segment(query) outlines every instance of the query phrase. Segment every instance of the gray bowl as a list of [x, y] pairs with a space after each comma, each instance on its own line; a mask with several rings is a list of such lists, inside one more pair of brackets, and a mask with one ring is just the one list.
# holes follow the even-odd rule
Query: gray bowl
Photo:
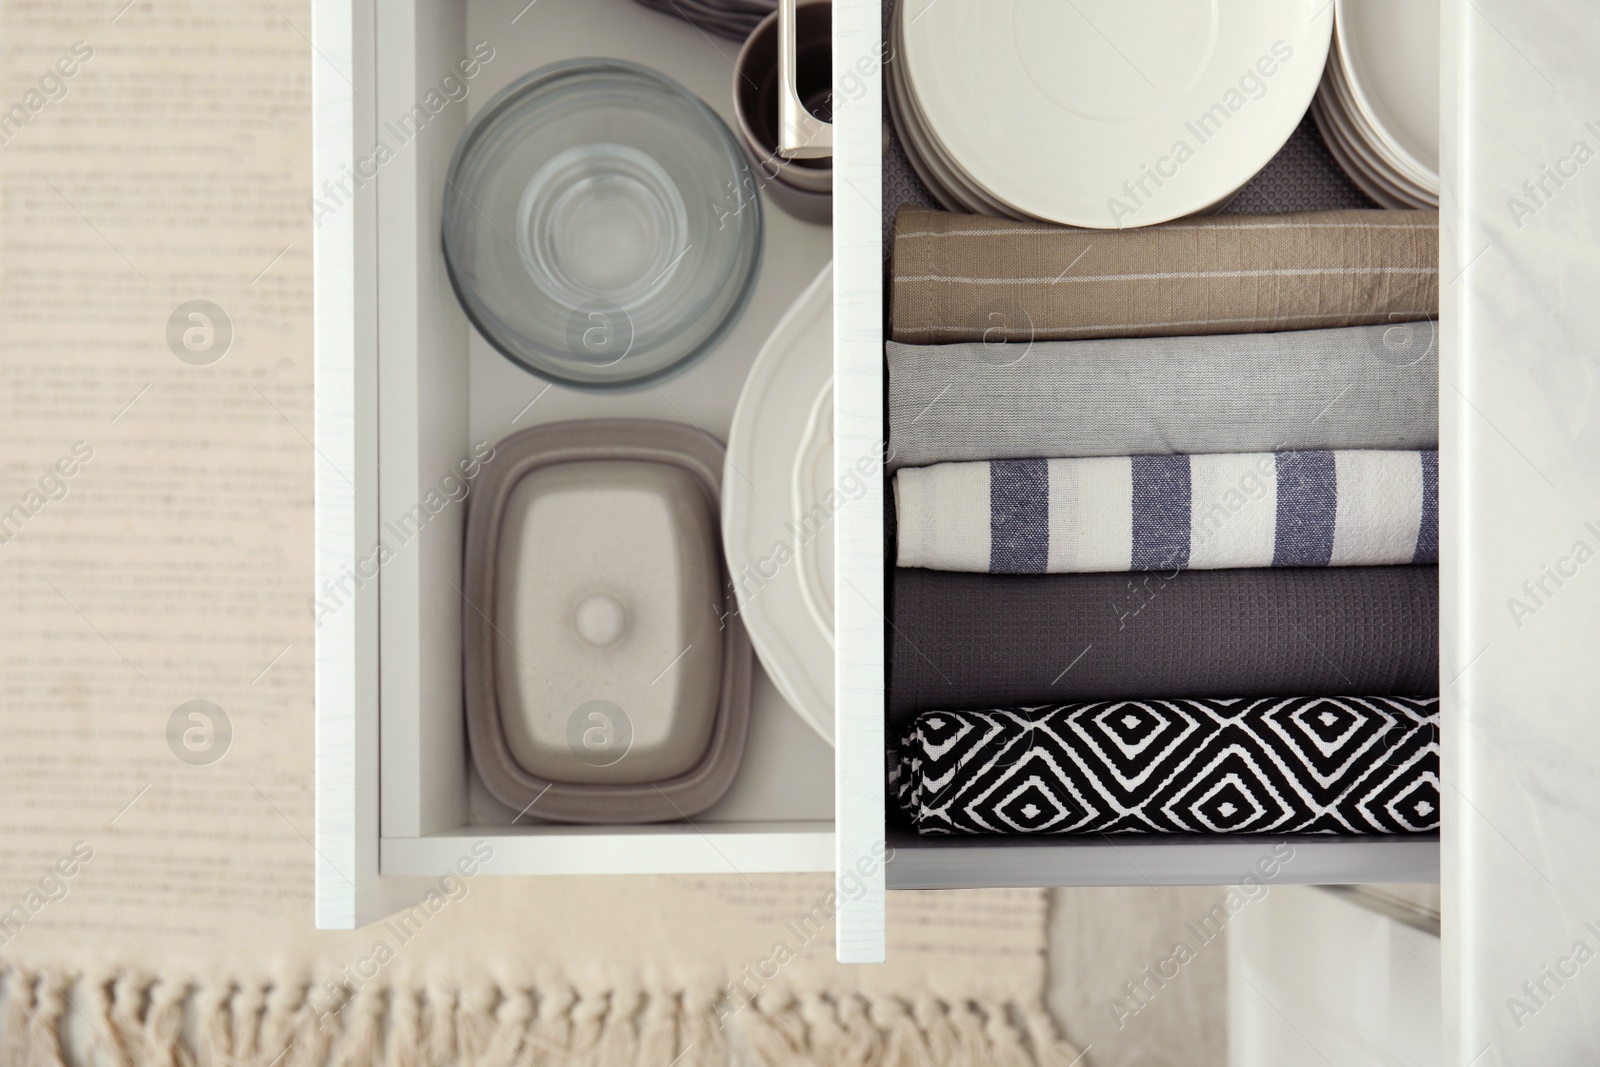
[[[778, 15], [776, 11], [761, 22], [744, 43], [734, 65], [733, 92], [739, 138], [756, 179], [781, 209], [808, 222], [826, 223], [831, 217], [832, 158], [786, 159], [777, 153], [778, 107]], [[831, 117], [831, 3], [827, 0], [801, 0], [796, 9], [796, 48], [797, 90], [802, 104], [816, 117], [826, 120]]]

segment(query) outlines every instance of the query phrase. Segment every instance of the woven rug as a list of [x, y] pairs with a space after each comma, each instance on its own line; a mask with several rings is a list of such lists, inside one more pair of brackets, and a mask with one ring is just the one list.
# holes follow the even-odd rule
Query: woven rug
[[[1074, 1060], [1043, 1010], [1045, 898], [1039, 891], [894, 895], [888, 965], [850, 969], [834, 965], [828, 877], [450, 879], [404, 921], [333, 934], [312, 929], [312, 478], [310, 120], [311, 23], [305, 3], [150, 0], [41, 3], [0, 2], [0, 660], [0, 1064], [186, 1065], [715, 1064], [733, 1055], [766, 1063], [1018, 1064]], [[197, 699], [222, 707], [232, 725], [225, 758], [195, 766], [179, 708]]]

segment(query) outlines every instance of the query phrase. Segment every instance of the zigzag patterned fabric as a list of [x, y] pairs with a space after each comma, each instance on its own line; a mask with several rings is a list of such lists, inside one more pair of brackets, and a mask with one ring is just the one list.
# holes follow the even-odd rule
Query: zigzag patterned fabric
[[1293, 698], [1124, 700], [1008, 710], [924, 712], [908, 726], [891, 761], [890, 788], [922, 834], [1250, 833], [1385, 834], [1433, 832], [1439, 825], [1438, 698], [1297, 697]]

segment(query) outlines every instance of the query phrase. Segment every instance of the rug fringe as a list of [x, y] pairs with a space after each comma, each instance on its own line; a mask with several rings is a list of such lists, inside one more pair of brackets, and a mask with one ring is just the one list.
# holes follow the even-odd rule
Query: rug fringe
[[[947, 1001], [932, 996], [868, 998], [853, 989], [793, 991], [768, 987], [747, 998], [735, 986], [660, 988], [654, 984], [582, 989], [557, 980], [535, 990], [483, 982], [464, 989], [446, 982], [417, 987], [367, 985], [342, 998], [339, 1010], [328, 1011], [327, 987], [249, 982], [200, 983], [159, 979], [133, 972], [91, 975], [42, 972], [0, 963], [0, 1058], [7, 1067], [560, 1067], [708, 1067], [727, 1063], [731, 1039], [765, 1067], [1063, 1067], [1088, 1062], [1060, 1035], [1042, 1006], [992, 1001]], [[85, 1023], [70, 1040], [64, 1020], [75, 1011]]]
[[28, 1054], [28, 1012], [33, 996], [33, 980], [31, 975], [19, 969], [10, 969], [4, 975], [5, 983], [3, 988], [4, 1004], [0, 1014], [0, 1049], [7, 1064], [25, 1064]]
[[258, 982], [249, 982], [236, 986], [229, 1010], [231, 1023], [230, 1032], [231, 1043], [229, 1064], [250, 1065], [258, 1061], [260, 1034], [267, 1005], [268, 986]]
[[67, 1067], [63, 1058], [61, 1024], [67, 1009], [67, 1001], [62, 987], [71, 985], [71, 980], [58, 973], [54, 974], [40, 973], [35, 991], [35, 1004], [29, 1020], [28, 1033], [32, 1067]]

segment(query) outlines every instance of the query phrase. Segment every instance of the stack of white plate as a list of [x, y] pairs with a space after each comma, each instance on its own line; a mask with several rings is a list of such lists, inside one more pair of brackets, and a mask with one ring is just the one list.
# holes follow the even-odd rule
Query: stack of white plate
[[[722, 531], [730, 578], [750, 641], [777, 689], [802, 718], [831, 744], [834, 738], [833, 515], [852, 498], [839, 498], [834, 489], [832, 376], [833, 276], [830, 264], [785, 313], [758, 354], [737, 404], [728, 441], [722, 491]], [[867, 457], [873, 464], [860, 467], [875, 477], [877, 457]]]
[[1320, 89], [1313, 103], [1313, 114], [1329, 150], [1353, 181], [1376, 202], [1390, 208], [1437, 208], [1439, 203], [1440, 101], [1440, 29], [1438, 0], [1336, 0], [1335, 40]]
[[1320, 80], [1332, 32], [1330, 6], [1267, 0], [1234, 0], [1221, 4], [1181, 0], [1073, 0], [901, 0], [891, 24], [888, 88], [891, 112], [913, 167], [941, 205], [952, 210], [1099, 228], [1140, 227], [1221, 206], [1277, 153], [1302, 118]]

